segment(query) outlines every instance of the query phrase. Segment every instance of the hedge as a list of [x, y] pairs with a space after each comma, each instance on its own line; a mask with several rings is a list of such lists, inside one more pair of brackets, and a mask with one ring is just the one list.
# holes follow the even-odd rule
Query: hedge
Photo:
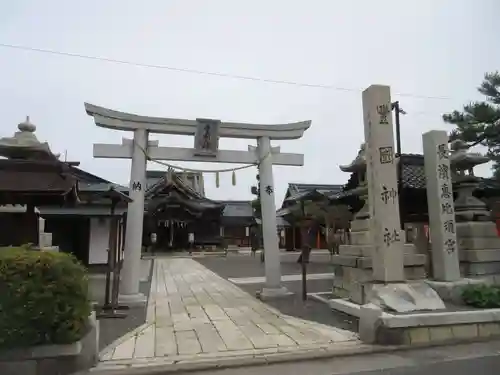
[[79, 340], [85, 335], [88, 329], [88, 319], [91, 309], [88, 293], [88, 280], [86, 270], [72, 255], [55, 252], [43, 252], [21, 248], [2, 248], [0, 252], [0, 348], [10, 348], [49, 344], [68, 344]]
[[468, 285], [462, 289], [462, 297], [465, 304], [471, 306], [479, 308], [496, 308], [500, 307], [500, 287], [495, 285], [473, 284]]

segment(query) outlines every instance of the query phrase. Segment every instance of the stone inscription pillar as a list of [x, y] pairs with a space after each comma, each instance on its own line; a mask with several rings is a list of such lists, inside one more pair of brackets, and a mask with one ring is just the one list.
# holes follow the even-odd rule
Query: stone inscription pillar
[[370, 210], [370, 226], [371, 240], [374, 245], [374, 251], [372, 255], [373, 275], [375, 281], [386, 282], [404, 282], [404, 254], [403, 250], [404, 236], [400, 228], [399, 203], [397, 190], [396, 165], [394, 154], [394, 142], [391, 107], [390, 87], [380, 85], [372, 85], [364, 91], [362, 95], [364, 118], [365, 139], [367, 146], [366, 160], [367, 164], [368, 195]]
[[425, 165], [425, 173], [427, 185], [427, 195], [432, 251], [433, 278], [439, 281], [455, 281], [460, 279], [459, 259], [457, 250], [456, 229], [450, 163], [449, 157], [448, 138], [446, 131], [435, 130], [422, 134]]
[[145, 153], [148, 143], [148, 131], [141, 129], [134, 130], [133, 150], [132, 155], [129, 195], [133, 201], [128, 204], [126, 227], [126, 234], [123, 267], [121, 274], [121, 280], [120, 299], [126, 303], [146, 302], [145, 296], [139, 293], [140, 269], [143, 226], [144, 206], [144, 196], [146, 185], [146, 172], [147, 162]]

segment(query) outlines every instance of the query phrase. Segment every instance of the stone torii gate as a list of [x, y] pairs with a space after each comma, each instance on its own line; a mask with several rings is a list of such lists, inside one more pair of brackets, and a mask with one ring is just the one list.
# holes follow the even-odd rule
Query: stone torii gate
[[[219, 120], [205, 119], [187, 120], [141, 116], [117, 111], [85, 103], [86, 113], [93, 117], [96, 125], [115, 130], [130, 131], [134, 132], [133, 141], [125, 138], [121, 144], [94, 144], [93, 157], [98, 158], [110, 158], [131, 159], [130, 197], [133, 201], [129, 203], [127, 216], [124, 263], [122, 272], [121, 301], [129, 304], [145, 302], [145, 296], [139, 293], [140, 263], [143, 225], [146, 166], [148, 158], [154, 160], [255, 164], [259, 166], [263, 236], [266, 262], [265, 266], [266, 282], [260, 297], [273, 297], [289, 293], [281, 284], [280, 259], [276, 226], [276, 213], [272, 165], [302, 166], [304, 161], [302, 154], [280, 153], [279, 147], [271, 147], [271, 140], [284, 140], [299, 139], [310, 126], [311, 121], [274, 125], [267, 125], [223, 122]], [[158, 142], [148, 140], [149, 133], [195, 136], [195, 148], [159, 147]], [[250, 139], [257, 139], [257, 147], [249, 146], [248, 151], [218, 150], [219, 137]]]

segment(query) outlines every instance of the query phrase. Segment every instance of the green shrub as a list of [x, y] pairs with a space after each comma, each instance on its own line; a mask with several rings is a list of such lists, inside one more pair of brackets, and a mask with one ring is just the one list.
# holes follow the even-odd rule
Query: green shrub
[[496, 286], [492, 286], [481, 284], [476, 285], [469, 285], [463, 288], [462, 293], [462, 297], [465, 303], [466, 304], [474, 307], [483, 308], [493, 308], [500, 307], [500, 287]]
[[88, 281], [85, 268], [72, 256], [64, 253], [35, 251], [24, 248], [2, 248], [0, 252], [0, 347], [6, 348], [21, 347], [46, 344], [63, 344], [75, 342], [82, 338], [88, 330], [87, 323], [91, 308], [88, 293]]

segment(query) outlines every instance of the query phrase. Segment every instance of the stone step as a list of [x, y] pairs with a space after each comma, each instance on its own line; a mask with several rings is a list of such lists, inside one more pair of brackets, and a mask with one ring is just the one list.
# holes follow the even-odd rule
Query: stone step
[[[367, 268], [372, 268], [372, 261], [371, 257], [356, 256], [346, 255], [334, 255], [332, 258], [332, 264], [336, 265], [366, 269]], [[404, 267], [413, 266], [422, 266], [426, 264], [426, 258], [427, 258], [425, 254], [405, 254], [404, 259]]]
[[472, 263], [478, 262], [500, 262], [500, 249], [476, 249], [474, 250], [459, 250], [459, 257], [460, 261], [464, 261]]
[[469, 238], [457, 238], [458, 242], [458, 248], [461, 250], [468, 250], [491, 249], [489, 250], [498, 249], [500, 252], [500, 238], [496, 236], [497, 237], [491, 237], [487, 238], [483, 237]]
[[353, 232], [368, 231], [369, 229], [370, 222], [367, 218], [366, 220], [357, 220], [351, 221], [350, 225], [351, 229], [351, 233]]
[[[341, 245], [339, 248], [339, 255], [365, 256], [371, 256], [374, 250], [374, 245]], [[416, 254], [417, 250], [415, 245], [410, 243], [404, 243], [404, 250], [405, 254]]]
[[457, 238], [467, 238], [471, 237], [478, 238], [498, 238], [496, 226], [494, 222], [489, 221], [487, 222], [466, 222], [462, 223], [458, 222], [456, 225], [457, 229]]

